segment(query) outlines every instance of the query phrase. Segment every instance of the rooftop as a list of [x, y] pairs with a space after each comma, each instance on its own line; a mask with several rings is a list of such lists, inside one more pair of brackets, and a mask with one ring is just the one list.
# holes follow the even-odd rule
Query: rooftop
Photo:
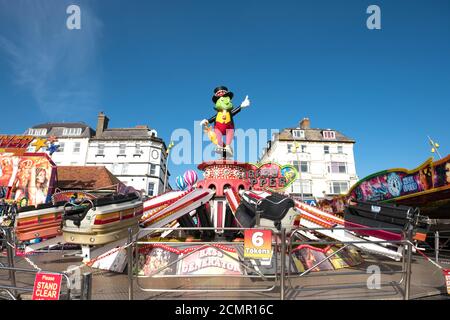
[[92, 140], [150, 140], [162, 143], [164, 144], [164, 142], [161, 138], [157, 137], [156, 131], [151, 129], [147, 127], [141, 127], [139, 126], [134, 128], [113, 128], [104, 130], [101, 134], [96, 136], [92, 137]]
[[57, 184], [57, 188], [65, 190], [94, 190], [109, 187], [120, 183], [120, 180], [116, 177], [104, 166], [57, 166], [57, 175], [58, 179]]
[[[27, 133], [31, 135], [45, 136], [66, 137], [72, 137], [89, 138], [95, 135], [95, 131], [84, 122], [70, 122], [66, 123], [62, 122], [58, 122], [56, 123], [49, 123], [39, 124], [34, 126], [27, 130]], [[45, 134], [40, 133], [36, 132], [40, 129], [46, 129]], [[73, 129], [77, 129], [81, 129], [81, 133]]]
[[[342, 133], [333, 129], [309, 128], [301, 129], [303, 128], [286, 128], [279, 132], [277, 136], [279, 141], [301, 141], [324, 142], [342, 142], [355, 143], [355, 140], [342, 134]], [[303, 130], [305, 134], [304, 138], [299, 137], [295, 138], [292, 133], [293, 130]], [[335, 138], [326, 138], [322, 135], [324, 131], [335, 131]]]

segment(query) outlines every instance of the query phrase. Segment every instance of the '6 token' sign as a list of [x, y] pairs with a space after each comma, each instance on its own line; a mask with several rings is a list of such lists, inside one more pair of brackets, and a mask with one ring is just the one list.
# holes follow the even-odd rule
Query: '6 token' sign
[[269, 230], [245, 230], [244, 237], [244, 258], [263, 259], [270, 259], [272, 255], [272, 232]]

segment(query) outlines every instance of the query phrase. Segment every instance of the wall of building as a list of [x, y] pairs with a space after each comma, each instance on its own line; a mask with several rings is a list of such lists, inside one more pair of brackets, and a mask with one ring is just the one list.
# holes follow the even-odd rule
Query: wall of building
[[[261, 158], [261, 162], [273, 161], [282, 164], [290, 164], [295, 165], [299, 161], [308, 164], [307, 172], [301, 172], [300, 177], [303, 182], [303, 193], [310, 193], [313, 197], [320, 198], [333, 194], [333, 190], [329, 187], [332, 182], [346, 182], [346, 189], [350, 188], [358, 179], [356, 171], [353, 148], [353, 143], [335, 142], [320, 142], [298, 141], [300, 148], [295, 152], [293, 146], [295, 141], [284, 141], [274, 140], [270, 149], [264, 153]], [[332, 173], [330, 167], [330, 162], [338, 162], [346, 164], [346, 168], [345, 173]], [[300, 181], [298, 181], [286, 192], [291, 193], [301, 193]], [[329, 154], [325, 153], [324, 146], [329, 146]], [[301, 145], [305, 146], [304, 152], [301, 151]], [[338, 152], [338, 146], [342, 147], [341, 153]]]
[[[89, 138], [58, 138], [58, 144], [64, 144], [64, 148], [61, 148], [51, 156], [56, 165], [68, 166], [72, 165], [77, 166], [83, 166], [86, 164], [86, 160], [89, 142]], [[77, 143], [79, 144], [79, 148], [75, 148], [78, 146]]]
[[[126, 184], [133, 187], [138, 190], [144, 190], [149, 193], [149, 183], [153, 183], [154, 195], [162, 192], [164, 175], [162, 168], [165, 168], [165, 156], [162, 150], [162, 144], [154, 141], [130, 140], [111, 141], [91, 140], [87, 154], [86, 165], [103, 165], [109, 169], [116, 177]], [[99, 150], [99, 146], [103, 145], [103, 153]], [[121, 144], [126, 147], [121, 149]]]

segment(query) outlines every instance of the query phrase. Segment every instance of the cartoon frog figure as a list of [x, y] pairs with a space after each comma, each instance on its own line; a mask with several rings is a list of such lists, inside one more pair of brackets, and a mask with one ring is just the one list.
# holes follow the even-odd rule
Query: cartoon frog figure
[[[214, 89], [214, 93], [212, 100], [215, 105], [214, 108], [218, 113], [209, 119], [205, 119], [200, 122], [200, 125], [206, 126], [210, 123], [214, 123], [214, 131], [216, 138], [211, 141], [217, 141], [217, 152], [221, 154], [224, 150], [228, 155], [232, 156], [233, 152], [231, 145], [234, 135], [234, 126], [233, 117], [244, 108], [250, 106], [250, 101], [247, 96], [238, 107], [233, 108], [232, 100], [233, 96], [233, 92], [228, 91], [228, 88], [224, 86], [220, 86]], [[224, 146], [223, 139], [225, 135], [225, 144]]]

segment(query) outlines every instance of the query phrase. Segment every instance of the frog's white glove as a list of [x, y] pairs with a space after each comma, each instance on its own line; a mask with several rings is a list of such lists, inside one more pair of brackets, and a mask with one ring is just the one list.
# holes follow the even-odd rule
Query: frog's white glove
[[248, 95], [247, 95], [244, 100], [244, 102], [243, 100], [240, 106], [241, 108], [245, 108], [249, 106], [250, 106], [250, 100], [248, 99]]
[[207, 119], [203, 119], [200, 123], [200, 126], [203, 126], [208, 124], [209, 123]]

